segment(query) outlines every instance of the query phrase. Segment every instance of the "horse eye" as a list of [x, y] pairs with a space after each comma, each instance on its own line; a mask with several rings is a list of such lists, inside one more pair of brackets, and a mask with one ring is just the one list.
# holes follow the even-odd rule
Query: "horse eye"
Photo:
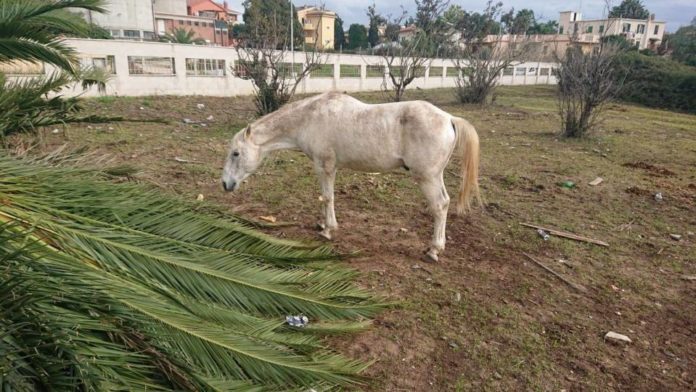
[[240, 155], [238, 151], [234, 151], [232, 155], [236, 157]]

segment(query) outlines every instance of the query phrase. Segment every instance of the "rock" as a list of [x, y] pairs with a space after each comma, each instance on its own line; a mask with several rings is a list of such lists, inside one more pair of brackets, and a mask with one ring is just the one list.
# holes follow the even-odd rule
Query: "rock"
[[53, 134], [57, 134], [61, 131], [58, 129], [53, 129], [52, 132]]
[[194, 122], [194, 121], [188, 118], [183, 118], [182, 122], [186, 124], [193, 124]]
[[213, 115], [209, 115], [206, 119], [208, 121], [213, 121], [214, 117]]
[[203, 127], [207, 127], [207, 124], [205, 123], [200, 123], [200, 126]]
[[399, 232], [406, 233], [408, 232], [408, 229], [406, 228], [400, 228], [399, 230], [401, 231]]
[[616, 342], [620, 342], [631, 343], [632, 341], [628, 336], [624, 335], [611, 331], [610, 331], [605, 334], [604, 339]]
[[200, 110], [201, 110], [205, 108], [205, 105], [201, 103], [199, 103], [195, 106]]
[[670, 234], [670, 236], [673, 240], [678, 241], [680, 241], [682, 237], [681, 235], [677, 234]]
[[142, 105], [141, 107], [140, 105], [139, 110], [144, 110], [145, 109]]
[[456, 292], [454, 296], [454, 301], [456, 302], [460, 302], [461, 300], [461, 294], [460, 292]]
[[683, 275], [681, 278], [684, 280], [691, 281], [696, 281], [696, 275]]
[[493, 377], [499, 380], [502, 379], [502, 375], [500, 375], [497, 371], [493, 373]]
[[596, 186], [600, 184], [604, 181], [603, 178], [599, 177], [597, 177], [597, 178], [590, 182], [589, 185], [594, 186]]
[[197, 198], [195, 199], [198, 201], [203, 201], [204, 199], [204, 195], [202, 194], [198, 194]]
[[414, 270], [422, 269], [422, 268], [419, 264], [415, 264], [410, 267]]
[[451, 341], [450, 340], [449, 345], [452, 349], [458, 349], [459, 347], [457, 343], [453, 341]]
[[272, 223], [275, 223], [277, 219], [273, 216], [260, 216], [259, 219], [262, 220]]
[[654, 195], [655, 200], [659, 202], [663, 201], [663, 197], [662, 193], [659, 192]]

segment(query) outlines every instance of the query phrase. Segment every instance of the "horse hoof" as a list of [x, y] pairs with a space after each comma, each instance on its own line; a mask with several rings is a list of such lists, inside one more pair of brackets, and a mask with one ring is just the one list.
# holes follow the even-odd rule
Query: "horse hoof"
[[330, 241], [332, 240], [332, 237], [330, 233], [326, 230], [323, 230], [318, 233], [322, 238], [323, 238]]
[[423, 261], [424, 261], [428, 263], [435, 263], [439, 261], [438, 257], [436, 253], [432, 251], [427, 251], [423, 256]]
[[316, 228], [321, 231], [325, 230], [325, 224], [321, 223], [317, 223]]

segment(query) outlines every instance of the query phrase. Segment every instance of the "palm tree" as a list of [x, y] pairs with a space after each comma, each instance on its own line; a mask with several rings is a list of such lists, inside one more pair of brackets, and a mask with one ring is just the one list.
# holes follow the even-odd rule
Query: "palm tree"
[[184, 44], [188, 44], [205, 45], [206, 41], [202, 38], [196, 36], [194, 30], [188, 30], [182, 27], [183, 28], [176, 28], [169, 32], [164, 35], [161, 39], [162, 41], [166, 42]]
[[[60, 96], [60, 91], [70, 84], [80, 82], [85, 89], [95, 84], [100, 91], [105, 91], [106, 85], [111, 75], [99, 70], [79, 68], [75, 51], [62, 40], [62, 36], [88, 36], [94, 33], [94, 27], [84, 21], [80, 15], [67, 10], [78, 9], [100, 12], [104, 10], [102, 0], [51, 0], [47, 1], [33, 0], [0, 0], [0, 63], [22, 61], [33, 63], [45, 63], [53, 65], [59, 70], [46, 77], [8, 82], [0, 73], [0, 138], [15, 132], [34, 132], [38, 127], [61, 123], [81, 121], [76, 115], [80, 108], [75, 98], [66, 99]], [[49, 92], [54, 94], [50, 99], [45, 98]]]
[[[0, 154], [0, 355], [0, 390], [45, 390], [55, 388], [70, 390], [226, 390], [239, 389], [287, 390], [347, 386], [360, 381], [358, 374], [366, 366], [331, 352], [320, 339], [321, 335], [359, 330], [369, 325], [364, 320], [383, 307], [373, 296], [351, 284], [354, 272], [335, 265], [336, 255], [325, 247], [275, 239], [250, 229], [243, 221], [222, 214], [215, 207], [173, 198], [133, 183], [113, 183], [107, 169], [100, 172], [65, 167], [53, 157], [40, 161], [19, 160]], [[284, 315], [305, 314], [311, 321], [305, 328], [288, 327]]]
[[70, 73], [77, 73], [75, 51], [63, 42], [60, 36], [89, 36], [93, 28], [79, 15], [68, 11], [70, 9], [79, 9], [97, 12], [104, 12], [104, 0], [51, 0], [47, 1], [33, 0], [0, 0], [0, 62], [22, 60], [34, 63], [41, 62], [51, 64]]

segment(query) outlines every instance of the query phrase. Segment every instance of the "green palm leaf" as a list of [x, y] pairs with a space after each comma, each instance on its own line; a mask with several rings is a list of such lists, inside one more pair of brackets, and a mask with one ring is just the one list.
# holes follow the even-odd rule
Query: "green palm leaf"
[[[109, 390], [293, 390], [299, 388], [322, 389], [359, 382], [365, 365], [327, 350], [321, 335], [358, 331], [370, 326], [367, 318], [384, 307], [384, 302], [350, 283], [356, 273], [334, 264], [337, 256], [327, 248], [274, 239], [259, 233], [214, 208], [168, 197], [131, 183], [113, 184], [103, 172], [47, 166], [59, 160], [21, 161], [0, 155], [0, 328], [0, 357], [14, 369], [0, 382], [12, 387], [58, 385], [66, 389]], [[311, 318], [310, 327], [297, 329], [284, 324], [286, 314], [304, 314]], [[5, 298], [20, 298], [21, 308]], [[312, 263], [295, 263], [307, 257]]]

